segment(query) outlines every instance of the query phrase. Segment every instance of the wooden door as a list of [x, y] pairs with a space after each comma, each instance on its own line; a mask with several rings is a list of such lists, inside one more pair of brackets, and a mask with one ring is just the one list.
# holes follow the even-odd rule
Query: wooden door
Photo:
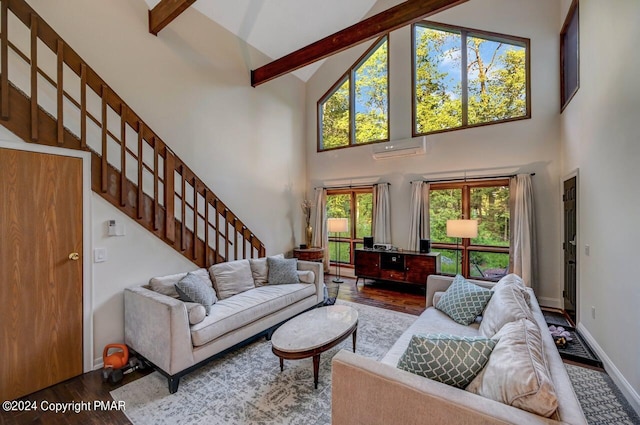
[[42, 389], [82, 373], [83, 308], [82, 259], [82, 159], [7, 149], [0, 149], [0, 299], [2, 303], [0, 310], [0, 400], [11, 400]]
[[576, 299], [576, 258], [577, 212], [577, 204], [576, 177], [572, 177], [564, 182], [563, 198], [564, 212], [564, 238], [563, 242], [564, 258], [564, 287], [563, 294], [565, 310], [575, 323], [576, 319], [576, 308], [577, 304]]

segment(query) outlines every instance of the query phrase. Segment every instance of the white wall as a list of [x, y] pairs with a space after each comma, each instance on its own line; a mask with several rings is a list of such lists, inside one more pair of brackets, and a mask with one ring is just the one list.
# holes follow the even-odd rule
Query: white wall
[[[265, 244], [269, 254], [288, 251], [303, 238], [299, 205], [306, 189], [304, 130], [304, 84], [292, 76], [282, 77], [255, 89], [250, 86], [250, 70], [269, 61], [244, 42], [192, 9], [188, 10], [156, 37], [148, 33], [148, 11], [144, 0], [111, 0], [107, 2], [76, 0], [49, 1], [29, 0], [30, 4], [101, 77], [106, 81], [167, 144]], [[95, 356], [99, 357], [105, 343], [123, 341], [123, 287], [146, 283], [150, 277], [195, 268], [192, 264], [103, 200], [94, 193], [92, 223], [93, 247], [107, 247], [109, 258], [107, 262], [93, 265], [94, 343]], [[127, 235], [123, 237], [106, 237], [105, 222], [110, 218], [126, 223]]]
[[[563, 174], [579, 169], [579, 221], [578, 225], [579, 321], [603, 352], [608, 371], [620, 380], [617, 382], [640, 411], [640, 366], [640, 339], [637, 329], [640, 322], [640, 295], [636, 254], [640, 231], [637, 219], [640, 208], [640, 195], [637, 165], [640, 154], [640, 142], [638, 138], [638, 119], [640, 115], [640, 84], [635, 76], [640, 74], [640, 57], [635, 53], [640, 31], [637, 20], [640, 15], [640, 3], [635, 0], [617, 0], [609, 3], [596, 0], [580, 0], [580, 89], [561, 115]], [[590, 245], [590, 255], [585, 255], [585, 245]], [[567, 12], [561, 10], [561, 22]], [[591, 311], [593, 306], [596, 311], [594, 319]]]
[[[410, 192], [410, 181], [423, 178], [437, 178], [439, 173], [457, 176], [497, 173], [506, 174], [535, 172], [534, 185], [538, 231], [540, 278], [539, 300], [546, 305], [561, 306], [562, 281], [559, 202], [560, 190], [558, 75], [558, 6], [555, 0], [532, 1], [522, 0], [473, 0], [429, 18], [433, 21], [524, 37], [531, 39], [531, 87], [532, 119], [427, 136], [427, 154], [423, 156], [375, 161], [370, 154], [371, 146], [364, 146], [317, 153], [316, 102], [361, 54], [368, 46], [359, 46], [328, 59], [307, 85], [307, 149], [309, 187], [326, 186], [351, 180], [355, 183], [365, 181], [386, 181], [391, 183], [392, 221], [392, 239], [395, 246], [407, 248]], [[407, 26], [390, 34], [390, 128], [392, 140], [411, 137], [411, 31]], [[380, 0], [375, 9], [386, 9], [386, 0]]]

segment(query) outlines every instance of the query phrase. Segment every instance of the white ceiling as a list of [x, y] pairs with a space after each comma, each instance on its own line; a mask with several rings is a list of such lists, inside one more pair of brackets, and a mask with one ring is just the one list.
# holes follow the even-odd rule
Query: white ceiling
[[[376, 0], [209, 0], [197, 0], [192, 7], [239, 37], [272, 59], [276, 59], [358, 22], [363, 18], [376, 2]], [[307, 81], [320, 66], [322, 60], [293, 72], [304, 81]], [[161, 0], [145, 0], [151, 10]]]

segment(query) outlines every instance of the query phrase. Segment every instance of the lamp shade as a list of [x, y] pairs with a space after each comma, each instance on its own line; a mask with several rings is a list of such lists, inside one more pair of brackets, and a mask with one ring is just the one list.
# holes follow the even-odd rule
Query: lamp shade
[[447, 220], [446, 229], [446, 233], [448, 237], [467, 238], [473, 238], [477, 237], [478, 233], [478, 221], [469, 219], [458, 219], [456, 220]]
[[331, 232], [337, 233], [344, 232], [348, 231], [348, 222], [347, 218], [329, 218], [327, 219], [328, 227], [328, 231]]

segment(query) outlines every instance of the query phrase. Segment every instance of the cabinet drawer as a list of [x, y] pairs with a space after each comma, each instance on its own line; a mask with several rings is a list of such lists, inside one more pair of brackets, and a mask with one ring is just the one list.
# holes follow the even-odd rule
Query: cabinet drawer
[[403, 272], [398, 271], [394, 270], [380, 270], [380, 278], [382, 279], [391, 280], [404, 281], [405, 277], [405, 273]]

